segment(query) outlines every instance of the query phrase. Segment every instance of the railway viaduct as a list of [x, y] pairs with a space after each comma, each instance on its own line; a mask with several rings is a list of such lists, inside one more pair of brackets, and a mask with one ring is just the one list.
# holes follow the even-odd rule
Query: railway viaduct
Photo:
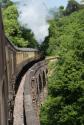
[[9, 40], [5, 37], [4, 32], [2, 20], [1, 11], [0, 9], [0, 125], [40, 125], [39, 117], [40, 107], [42, 104], [47, 95], [47, 63], [40, 53], [37, 49], [27, 48], [18, 48], [11, 44]]

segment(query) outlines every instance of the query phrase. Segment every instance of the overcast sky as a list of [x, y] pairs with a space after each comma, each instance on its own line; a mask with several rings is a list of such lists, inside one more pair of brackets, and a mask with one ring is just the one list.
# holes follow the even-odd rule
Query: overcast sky
[[[62, 5], [65, 6], [67, 5], [67, 1], [69, 0], [45, 0], [45, 3], [48, 8], [50, 8], [57, 7], [57, 8]], [[79, 2], [82, 0], [77, 0]]]
[[[46, 7], [48, 8], [52, 8], [57, 7], [57, 8], [62, 5], [66, 7], [68, 0], [42, 0]], [[21, 0], [10, 0], [14, 2], [19, 1], [23, 1]], [[82, 0], [77, 0], [79, 2]], [[25, 1], [27, 0], [23, 0]]]

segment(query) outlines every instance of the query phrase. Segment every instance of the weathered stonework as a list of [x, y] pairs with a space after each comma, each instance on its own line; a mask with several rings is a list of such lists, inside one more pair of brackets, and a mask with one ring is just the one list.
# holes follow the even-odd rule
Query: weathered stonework
[[8, 113], [7, 115], [8, 111], [7, 113], [8, 105], [7, 103], [8, 99], [8, 89], [7, 74], [6, 60], [5, 56], [6, 58], [5, 51], [5, 42], [3, 30], [2, 18], [1, 13], [1, 9], [0, 11], [0, 125], [8, 125], [8, 121], [7, 123], [8, 117]]
[[[40, 125], [39, 112], [40, 114], [40, 108], [45, 99], [45, 96], [47, 96], [47, 75], [46, 71], [47, 67], [47, 63], [45, 61], [41, 61], [37, 63], [30, 68], [26, 74], [26, 78], [24, 86], [24, 105], [25, 109], [26, 121], [26, 125]], [[45, 77], [43, 80], [43, 76]]]
[[[25, 86], [28, 86], [24, 90], [24, 111], [25, 109], [24, 114], [26, 118], [26, 124], [29, 125], [39, 125], [39, 110], [42, 103], [46, 95], [45, 92], [44, 92], [47, 84], [46, 81], [46, 64], [44, 61], [38, 62], [43, 59], [41, 59], [41, 55], [38, 50], [30, 48], [18, 48], [11, 44], [9, 40], [4, 36], [4, 33], [2, 21], [1, 10], [0, 11], [0, 125], [13, 125], [14, 118], [13, 115], [15, 101], [20, 84], [21, 77], [26, 73], [27, 69], [29, 69], [30, 68], [30, 70], [28, 70], [26, 77]], [[43, 82], [43, 72], [45, 77], [44, 80], [46, 82]], [[30, 119], [30, 124], [28, 119], [28, 118]], [[31, 68], [29, 67], [33, 67]]]

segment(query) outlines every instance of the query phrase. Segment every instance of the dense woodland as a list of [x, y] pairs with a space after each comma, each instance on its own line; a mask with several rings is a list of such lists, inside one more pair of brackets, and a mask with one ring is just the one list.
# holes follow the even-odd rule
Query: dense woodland
[[62, 6], [59, 9], [59, 14], [55, 13], [56, 16], [54, 20], [50, 21], [50, 24], [49, 35], [44, 42], [42, 46], [42, 51], [44, 48], [44, 53], [49, 56], [54, 56], [52, 55], [59, 56], [59, 57], [58, 61], [50, 63], [49, 64], [49, 70], [52, 72], [49, 74], [48, 83], [49, 95], [47, 99], [41, 109], [41, 125], [84, 125], [84, 9], [83, 5], [78, 4], [75, 0], [70, 0], [65, 10]]
[[[54, 14], [54, 19], [50, 21], [49, 20], [50, 26], [49, 31], [49, 35], [45, 40], [41, 46], [40, 48], [44, 53], [45, 55], [50, 56], [57, 56], [59, 57], [58, 61], [50, 63], [49, 64], [49, 68], [52, 72], [49, 76], [48, 84], [49, 94], [45, 102], [41, 108], [41, 125], [84, 125], [84, 5], [81, 5], [74, 0], [69, 0], [67, 7], [65, 9], [62, 5], [58, 10], [59, 11], [55, 10], [50, 11]], [[3, 9], [3, 13], [5, 30], [6, 34], [11, 41], [16, 45], [20, 47], [37, 47], [38, 45], [31, 31], [20, 26], [20, 25], [17, 20], [18, 16], [17, 10], [15, 6], [15, 5], [10, 2], [9, 1], [9, 5], [5, 8]]]

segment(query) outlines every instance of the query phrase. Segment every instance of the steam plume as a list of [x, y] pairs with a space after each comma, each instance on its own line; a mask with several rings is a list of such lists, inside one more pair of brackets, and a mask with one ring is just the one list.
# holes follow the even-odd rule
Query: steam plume
[[18, 19], [21, 25], [29, 29], [31, 29], [31, 30], [34, 34], [35, 38], [39, 43], [39, 44], [43, 43], [41, 42], [44, 41], [45, 37], [48, 36], [49, 32], [48, 31], [49, 25], [47, 21], [48, 17], [48, 10], [44, 4], [43, 5], [43, 0], [11, 0], [16, 3], [19, 14], [19, 18]]

